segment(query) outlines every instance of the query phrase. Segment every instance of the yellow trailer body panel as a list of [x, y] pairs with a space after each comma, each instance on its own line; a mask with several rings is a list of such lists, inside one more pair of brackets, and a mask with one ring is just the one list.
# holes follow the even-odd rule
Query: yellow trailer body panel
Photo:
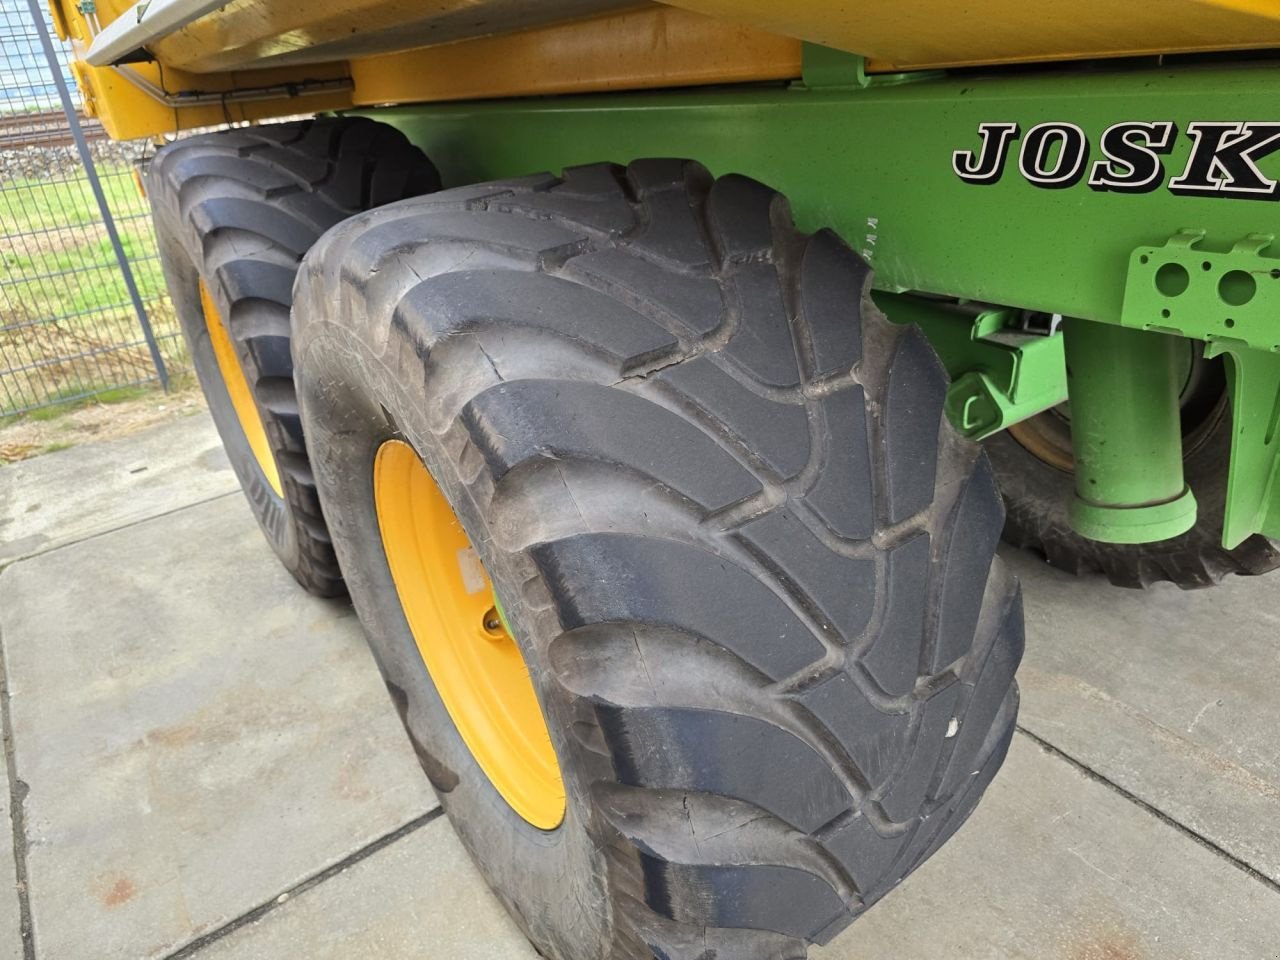
[[[250, 120], [352, 106], [786, 80], [800, 77], [802, 40], [866, 56], [871, 70], [892, 71], [1177, 53], [1280, 48], [1280, 0], [1150, 0], [1142, 4], [1116, 4], [1110, 0], [1077, 0], [1069, 5], [1045, 0], [976, 0], [962, 7], [949, 0], [788, 0], [665, 0], [664, 4], [609, 0], [322, 0], [298, 5], [272, 0], [232, 0], [226, 6], [148, 41], [131, 65], [75, 68], [88, 107], [116, 138], [156, 134], [232, 120]], [[90, 23], [73, 0], [52, 0], [56, 25], [72, 37], [81, 58], [102, 26], [146, 12], [127, 0], [97, 0], [96, 23]]]
[[791, 79], [801, 76], [802, 42], [741, 25], [731, 25], [679, 9], [653, 6], [646, 8], [508, 34], [351, 61], [355, 101], [362, 105], [419, 101], [439, 101]]
[[[1280, 0], [1157, 0], [1123, 4], [1108, 0], [1074, 0], [1070, 4], [1045, 0], [977, 0], [963, 5], [947, 0], [789, 0], [663, 0], [667, 4], [701, 13], [725, 22], [818, 43], [867, 56], [879, 70], [905, 70], [957, 66], [1280, 47]], [[303, 5], [266, 0], [234, 0], [153, 43], [149, 49], [167, 67], [206, 72], [342, 60], [519, 31], [653, 4], [627, 0], [314, 0]], [[105, 25], [131, 6], [127, 0], [100, 0], [97, 11]]]
[[902, 71], [935, 68], [1280, 47], [1280, 0], [1147, 0], [1141, 3], [1124, 3], [1113, 0], [1073, 0], [1069, 3], [1040, 0], [978, 0], [960, 5], [952, 0], [789, 0], [669, 0], [676, 5], [722, 19], [865, 55], [874, 71]]

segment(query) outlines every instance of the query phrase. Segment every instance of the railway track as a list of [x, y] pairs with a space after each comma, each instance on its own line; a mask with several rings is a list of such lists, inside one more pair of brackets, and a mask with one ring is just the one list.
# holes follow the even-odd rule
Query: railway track
[[[49, 147], [69, 145], [74, 143], [70, 128], [61, 110], [0, 115], [0, 150], [10, 150], [33, 146], [38, 147]], [[85, 117], [81, 112], [80, 121], [85, 137], [90, 140], [106, 138], [106, 134], [98, 120]]]

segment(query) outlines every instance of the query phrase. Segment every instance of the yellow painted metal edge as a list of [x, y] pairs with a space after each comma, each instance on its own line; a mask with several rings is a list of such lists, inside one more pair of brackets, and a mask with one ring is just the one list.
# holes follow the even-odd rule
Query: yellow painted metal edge
[[[72, 70], [83, 97], [86, 113], [100, 118], [109, 136], [119, 140], [147, 137], [233, 122], [250, 121], [352, 107], [350, 92], [328, 92], [311, 96], [283, 97], [260, 101], [219, 103], [174, 107], [157, 100], [112, 69], [91, 67], [81, 61], [73, 61]], [[130, 67], [145, 79], [171, 93], [194, 90], [217, 93], [312, 80], [338, 80], [347, 77], [347, 65], [340, 63], [304, 67], [199, 75], [159, 68], [153, 64], [138, 64]]]
[[675, 8], [651, 7], [504, 35], [459, 42], [350, 61], [357, 105], [473, 99], [791, 79], [801, 76], [801, 42], [747, 26], [733, 25]]
[[69, 27], [66, 18], [59, 0], [49, 0], [49, 8], [51, 16], [51, 21], [56, 35], [59, 40], [64, 41], [68, 40], [70, 33]]
[[[310, 96], [284, 97], [240, 103], [229, 101], [178, 107], [166, 105], [111, 68], [92, 67], [77, 58], [93, 39], [90, 25], [74, 0], [50, 0], [53, 23], [61, 39], [70, 40], [77, 59], [71, 60], [71, 69], [81, 93], [86, 114], [100, 118], [108, 135], [118, 140], [148, 137], [234, 122], [250, 121], [352, 107], [350, 92], [327, 92]], [[340, 62], [299, 67], [241, 71], [213, 74], [196, 74], [143, 62], [129, 67], [146, 81], [171, 93], [195, 91], [219, 94], [248, 89], [311, 81], [330, 81], [348, 78], [347, 64]], [[100, 5], [99, 16], [110, 21], [109, 2]]]

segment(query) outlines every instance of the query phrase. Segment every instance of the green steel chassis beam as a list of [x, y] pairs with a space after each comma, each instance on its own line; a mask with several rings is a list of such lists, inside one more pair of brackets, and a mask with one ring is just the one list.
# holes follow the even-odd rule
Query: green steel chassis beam
[[[1115, 444], [1104, 462], [1076, 470], [1082, 533], [1123, 542], [1171, 537], [1194, 522], [1194, 499], [1183, 495], [1178, 437], [1168, 431], [1169, 333], [1206, 341], [1230, 362], [1235, 420], [1226, 544], [1232, 547], [1253, 531], [1280, 537], [1280, 483], [1276, 483], [1280, 384], [1280, 254], [1268, 256], [1280, 223], [1280, 122], [1272, 122], [1280, 96], [1280, 64], [1152, 65], [867, 77], [856, 60], [818, 50], [807, 60], [806, 83], [391, 107], [369, 112], [401, 129], [431, 156], [450, 186], [593, 162], [665, 155], [696, 158], [715, 173], [745, 173], [785, 193], [802, 230], [832, 227], [875, 268], [875, 287], [886, 294], [926, 294], [973, 306], [959, 334], [931, 333], [956, 381], [949, 407], [960, 428], [981, 437], [1059, 401], [1066, 382], [1060, 333], [1051, 348], [1005, 336], [993, 317], [1032, 313], [1068, 317], [1086, 358], [1093, 324], [1128, 326], [1131, 336], [1109, 338], [1110, 363], [1085, 363], [1069, 385], [1072, 401], [1093, 411], [1077, 430], [1076, 447], [1097, 450], [1107, 434], [1146, 442]], [[1123, 409], [1108, 392], [1130, 383]], [[917, 312], [903, 297], [889, 315]], [[1112, 523], [1109, 507], [1135, 510]]]
[[952, 380], [945, 407], [950, 420], [969, 440], [982, 440], [1018, 422], [1067, 401], [1068, 397], [1063, 337], [1054, 331], [1054, 319], [1046, 315], [976, 304], [941, 302], [908, 295], [877, 291], [872, 294], [876, 303], [894, 322], [918, 325], [937, 349]]

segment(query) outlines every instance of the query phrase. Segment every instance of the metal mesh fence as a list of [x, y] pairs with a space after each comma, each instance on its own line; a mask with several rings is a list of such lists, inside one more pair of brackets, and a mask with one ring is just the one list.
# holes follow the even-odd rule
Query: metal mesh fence
[[[91, 163], [82, 163], [29, 0], [0, 0], [0, 418], [51, 405], [163, 379], [167, 368], [182, 369], [186, 361], [178, 324], [165, 288], [147, 205], [135, 180], [134, 165], [152, 148], [148, 142], [117, 143], [106, 139], [95, 121], [82, 120]], [[75, 97], [66, 51], [52, 32], [42, 0], [37, 9], [52, 37], [55, 68]], [[139, 296], [132, 298], [122, 260], [128, 264]], [[93, 190], [94, 173], [102, 186], [102, 204]], [[148, 323], [154, 334], [154, 351], [147, 341]]]

